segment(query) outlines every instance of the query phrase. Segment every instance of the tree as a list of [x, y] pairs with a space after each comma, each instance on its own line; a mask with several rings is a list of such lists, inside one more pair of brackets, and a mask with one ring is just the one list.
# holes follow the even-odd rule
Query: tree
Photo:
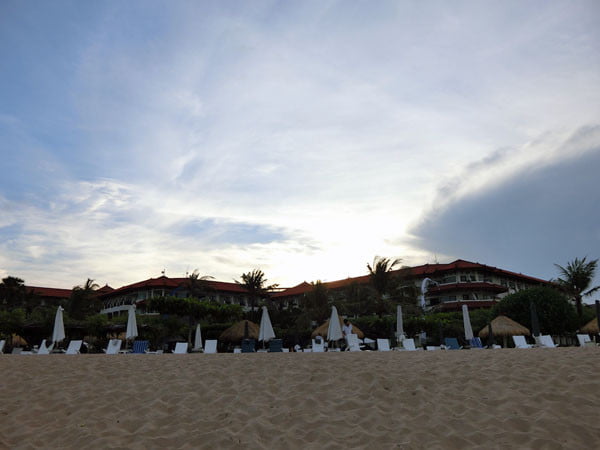
[[506, 296], [493, 308], [492, 316], [505, 315], [525, 326], [531, 329], [531, 324], [530, 301], [535, 305], [542, 334], [560, 334], [576, 330], [578, 326], [578, 321], [575, 309], [565, 296], [564, 294], [557, 290], [546, 286], [541, 286], [523, 290]]
[[188, 330], [188, 342], [191, 343], [191, 335], [196, 323], [201, 319], [211, 316], [217, 321], [221, 321], [240, 318], [242, 313], [240, 305], [227, 305], [219, 304], [204, 300], [199, 300], [195, 298], [183, 298], [168, 296], [164, 297], [152, 298], [148, 300], [148, 309], [164, 314], [170, 314], [187, 318]]
[[81, 320], [89, 315], [98, 313], [101, 308], [100, 301], [96, 292], [95, 292], [99, 285], [93, 282], [95, 281], [88, 278], [83, 286], [75, 286], [72, 291], [70, 298], [67, 305], [67, 311], [71, 318]]
[[209, 292], [213, 290], [209, 280], [215, 279], [211, 276], [204, 276], [200, 277], [198, 271], [194, 269], [194, 272], [189, 275], [187, 281], [187, 286], [189, 294], [191, 298], [201, 299], [207, 297]]
[[386, 296], [390, 292], [392, 281], [391, 273], [396, 265], [397, 265], [402, 261], [399, 259], [391, 260], [388, 258], [376, 257], [373, 263], [373, 267], [369, 264], [367, 264], [371, 285], [376, 293], [376, 312], [380, 317], [389, 310], [386, 300]]
[[328, 317], [329, 311], [329, 293], [327, 287], [320, 281], [313, 283], [313, 288], [307, 293], [303, 299], [303, 305], [305, 310], [311, 319], [317, 321], [317, 323], [321, 323]]
[[8, 310], [16, 308], [25, 308], [26, 304], [27, 290], [22, 279], [10, 276], [9, 277], [3, 278], [0, 284], [0, 304], [4, 308]]
[[598, 259], [587, 262], [585, 257], [581, 259], [577, 258], [567, 264], [566, 268], [556, 264], [554, 265], [560, 270], [561, 278], [556, 279], [556, 283], [569, 295], [575, 300], [578, 315], [580, 319], [583, 315], [582, 304], [582, 298], [589, 295], [598, 290], [600, 286], [590, 288], [597, 267]]
[[233, 280], [238, 284], [243, 285], [248, 293], [251, 305], [251, 315], [254, 321], [257, 318], [255, 308], [258, 301], [263, 297], [267, 295], [269, 290], [276, 288], [277, 284], [266, 286], [267, 280], [264, 273], [259, 269], [255, 269], [250, 272], [241, 274], [241, 281]]

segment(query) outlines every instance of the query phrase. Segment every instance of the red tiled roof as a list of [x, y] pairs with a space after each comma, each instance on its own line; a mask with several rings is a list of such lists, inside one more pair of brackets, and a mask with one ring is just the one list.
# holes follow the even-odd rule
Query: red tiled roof
[[481, 269], [489, 272], [502, 274], [507, 276], [531, 281], [541, 283], [548, 283], [548, 281], [533, 277], [528, 276], [521, 274], [478, 263], [475, 263], [459, 259], [451, 263], [445, 264], [427, 264], [407, 269], [401, 269], [398, 271], [406, 270], [410, 270], [410, 274], [414, 276], [423, 275], [427, 275], [435, 273], [461, 269]]
[[106, 285], [96, 290], [97, 293], [100, 294], [108, 293], [114, 291], [114, 288], [106, 284]]
[[[549, 283], [548, 281], [505, 270], [494, 267], [458, 259], [459, 260], [446, 264], [427, 264], [419, 266], [402, 268], [391, 272], [395, 274], [401, 274], [410, 277], [422, 277], [455, 270], [462, 270], [477, 269], [500, 274], [510, 277], [537, 283]], [[369, 275], [365, 275], [329, 282], [322, 283], [329, 289], [337, 289], [349, 286], [353, 284], [365, 284], [369, 283]], [[275, 294], [271, 297], [278, 298], [283, 298], [302, 294], [309, 291], [313, 286], [305, 282]], [[460, 286], [465, 287], [469, 283], [464, 283]], [[477, 283], [480, 286], [484, 283]]]
[[67, 299], [71, 297], [72, 289], [49, 288], [45, 287], [41, 287], [25, 286], [29, 291], [35, 295], [42, 297], [60, 298]]
[[[169, 278], [165, 276], [162, 276], [158, 278], [153, 278], [128, 285], [119, 288], [103, 294], [105, 296], [120, 294], [146, 288], [166, 288], [175, 289], [187, 283], [189, 279], [187, 278]], [[241, 293], [247, 293], [246, 289], [241, 284], [215, 281], [210, 280], [206, 283], [214, 289], [218, 291]]]
[[290, 288], [285, 289], [282, 291], [271, 294], [271, 297], [274, 298], [290, 296], [299, 295], [308, 292], [315, 286], [305, 281], [298, 285]]

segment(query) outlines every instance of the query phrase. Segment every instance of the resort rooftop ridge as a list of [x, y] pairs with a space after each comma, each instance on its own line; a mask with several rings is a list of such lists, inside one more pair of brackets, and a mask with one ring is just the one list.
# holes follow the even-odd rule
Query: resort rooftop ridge
[[[426, 296], [421, 300], [429, 307], [435, 307], [441, 310], [457, 310], [464, 304], [477, 308], [490, 308], [505, 295], [527, 288], [539, 285], [549, 285], [550, 281], [475, 262], [458, 259], [449, 263], [426, 264], [410, 267], [403, 267], [389, 272], [392, 277], [400, 277], [423, 289], [423, 283], [428, 284]], [[151, 278], [123, 286], [115, 289], [108, 285], [95, 290], [105, 304], [104, 313], [115, 313], [132, 304], [143, 304], [147, 299], [159, 296], [171, 296], [184, 297], [188, 295], [187, 287], [190, 277], [168, 277], [164, 274], [156, 278]], [[248, 292], [243, 284], [206, 279], [201, 281], [212, 291], [207, 297], [222, 303], [242, 305], [246, 310], [249, 306]], [[267, 295], [285, 308], [299, 305], [300, 299], [314, 288], [314, 284], [304, 281], [294, 286], [270, 289]], [[341, 293], [352, 286], [365, 286], [370, 284], [370, 274], [337, 280], [321, 282], [323, 286], [333, 292]], [[49, 299], [69, 299], [72, 289], [26, 286], [33, 294]]]
[[[391, 275], [402, 275], [408, 277], [435, 275], [448, 271], [473, 269], [493, 273], [502, 274], [508, 277], [514, 277], [518, 279], [528, 280], [535, 283], [551, 283], [546, 280], [479, 263], [460, 259], [447, 263], [428, 263], [416, 266], [407, 266], [391, 271]], [[100, 294], [119, 292], [146, 287], [161, 286], [171, 286], [175, 288], [187, 281], [188, 277], [169, 277], [164, 275], [155, 278], [151, 278], [115, 288], [107, 284], [96, 291]], [[52, 296], [69, 298], [73, 288], [58, 288], [26, 285], [32, 292], [41, 296]], [[361, 275], [330, 281], [323, 281], [322, 284], [328, 288], [333, 289], [349, 286], [354, 283], [365, 284], [369, 282], [369, 275]], [[277, 287], [272, 289], [274, 297], [305, 292], [311, 288], [316, 280], [309, 282], [305, 281], [290, 287]], [[238, 283], [212, 280], [205, 280], [210, 286], [214, 288], [239, 292], [246, 292], [244, 286]]]

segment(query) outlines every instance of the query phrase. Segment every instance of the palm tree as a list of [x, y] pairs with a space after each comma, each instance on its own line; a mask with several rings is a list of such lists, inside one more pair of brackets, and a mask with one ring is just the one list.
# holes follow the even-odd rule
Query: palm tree
[[195, 270], [187, 277], [187, 285], [189, 297], [199, 299], [206, 297], [211, 290], [213, 290], [210, 280], [215, 278], [211, 276], [205, 276], [199, 277], [199, 271]]
[[67, 311], [72, 318], [79, 319], [83, 319], [85, 316], [99, 312], [101, 308], [100, 302], [95, 291], [99, 288], [98, 284], [94, 283], [94, 280], [88, 278], [83, 286], [75, 286], [72, 291], [67, 307]]
[[251, 314], [254, 320], [256, 320], [255, 307], [258, 300], [267, 295], [268, 291], [277, 287], [277, 284], [266, 286], [267, 279], [265, 278], [265, 274], [259, 269], [255, 269], [250, 272], [241, 274], [241, 281], [235, 280], [235, 282], [244, 286], [250, 299], [251, 305]]
[[367, 263], [367, 267], [369, 271], [370, 282], [377, 295], [376, 301], [377, 305], [376, 306], [378, 315], [380, 316], [386, 311], [385, 298], [386, 294], [388, 294], [391, 287], [392, 281], [391, 273], [395, 267], [401, 262], [401, 259], [390, 260], [389, 258], [379, 257], [375, 257], [373, 264], [373, 266]]
[[587, 262], [585, 257], [581, 259], [577, 258], [567, 264], [566, 268], [556, 264], [555, 265], [559, 270], [561, 274], [561, 278], [556, 279], [556, 283], [575, 300], [578, 316], [581, 318], [583, 314], [582, 303], [582, 298], [589, 295], [598, 290], [600, 286], [590, 288], [597, 267], [598, 259]]

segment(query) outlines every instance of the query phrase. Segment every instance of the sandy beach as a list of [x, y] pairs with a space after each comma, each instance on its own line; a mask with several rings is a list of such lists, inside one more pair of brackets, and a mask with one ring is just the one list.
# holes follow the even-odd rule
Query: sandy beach
[[375, 352], [304, 354], [76, 355], [23, 356], [0, 355], [0, 448], [300, 448], [445, 449], [482, 448], [534, 448], [555, 449], [595, 448], [600, 439], [600, 348], [560, 348], [556, 349], [413, 352]]

